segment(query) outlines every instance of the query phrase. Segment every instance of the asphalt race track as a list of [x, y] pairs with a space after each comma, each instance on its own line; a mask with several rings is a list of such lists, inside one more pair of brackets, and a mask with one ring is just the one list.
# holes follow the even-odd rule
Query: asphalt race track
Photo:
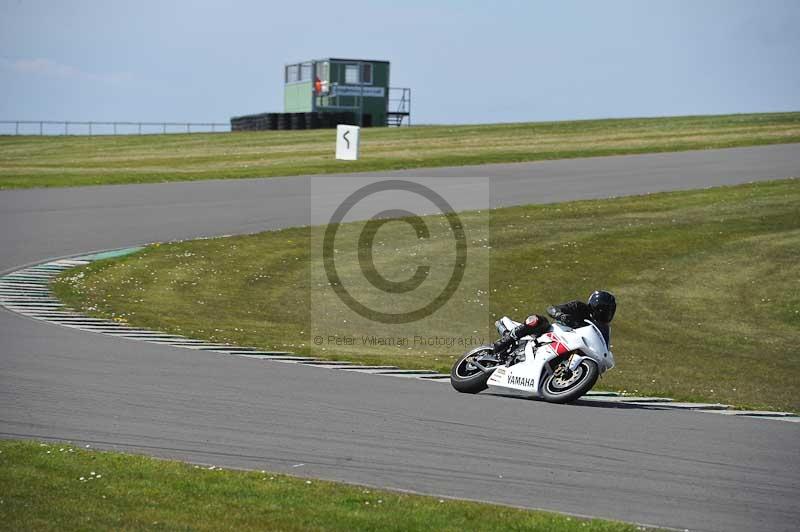
[[[266, 469], [299, 475], [693, 530], [795, 530], [800, 519], [800, 424], [678, 411], [581, 404], [563, 406], [486, 394], [471, 396], [456, 393], [446, 384], [337, 371], [171, 348], [82, 332], [39, 322], [0, 309], [0, 437], [56, 439], [228, 467]], [[50, 258], [156, 241], [256, 231], [308, 223], [308, 215], [286, 206], [310, 193], [307, 179], [284, 178], [0, 192], [0, 273]], [[800, 144], [751, 148], [386, 173], [382, 176], [492, 176], [492, 205], [550, 202], [712, 186], [800, 175]], [[452, 178], [452, 195], [464, 197], [458, 208], [470, 207], [470, 190]]]

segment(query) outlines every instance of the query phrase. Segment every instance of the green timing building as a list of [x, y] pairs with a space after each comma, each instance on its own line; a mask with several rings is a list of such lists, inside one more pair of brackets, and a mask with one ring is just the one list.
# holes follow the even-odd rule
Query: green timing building
[[359, 59], [328, 58], [284, 65], [284, 113], [332, 113], [351, 112], [356, 118], [356, 125], [369, 126], [410, 125], [410, 88], [390, 88], [390, 65], [389, 61]]

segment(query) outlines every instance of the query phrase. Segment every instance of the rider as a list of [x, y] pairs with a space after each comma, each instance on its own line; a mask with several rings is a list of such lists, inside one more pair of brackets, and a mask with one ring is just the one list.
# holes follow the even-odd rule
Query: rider
[[[556, 320], [570, 327], [575, 328], [582, 326], [587, 319], [593, 322], [603, 335], [608, 346], [610, 342], [610, 323], [613, 319], [616, 308], [615, 297], [611, 293], [601, 290], [594, 290], [586, 303], [576, 300], [559, 305], [552, 306], [547, 309], [547, 314]], [[516, 346], [520, 338], [531, 335], [535, 337], [545, 333], [550, 325], [548, 319], [539, 315], [531, 315], [522, 323], [493, 344], [494, 353], [499, 354], [507, 352], [512, 346]]]

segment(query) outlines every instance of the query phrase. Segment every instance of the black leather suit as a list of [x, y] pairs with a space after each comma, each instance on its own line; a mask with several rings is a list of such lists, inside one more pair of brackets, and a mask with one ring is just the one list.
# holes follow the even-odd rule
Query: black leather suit
[[[557, 321], [569, 327], [574, 328], [585, 326], [584, 320], [589, 320], [599, 328], [608, 346], [610, 344], [610, 328], [608, 324], [596, 321], [591, 318], [590, 306], [581, 301], [575, 300], [559, 305], [550, 306], [547, 310], [547, 314]], [[516, 346], [520, 338], [530, 335], [535, 337], [545, 333], [551, 324], [544, 316], [532, 315], [527, 318], [525, 322], [506, 334], [501, 339], [494, 343], [494, 353], [506, 352], [510, 348]]]

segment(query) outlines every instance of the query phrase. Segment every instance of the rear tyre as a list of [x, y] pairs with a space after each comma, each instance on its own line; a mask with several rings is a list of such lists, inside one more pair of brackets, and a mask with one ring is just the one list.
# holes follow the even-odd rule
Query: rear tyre
[[577, 400], [593, 387], [599, 376], [599, 370], [596, 362], [590, 359], [584, 359], [574, 372], [569, 372], [567, 368], [567, 360], [562, 360], [556, 368], [554, 373], [549, 374], [545, 379], [542, 389], [542, 396], [546, 401], [554, 403], [568, 403]]
[[[487, 381], [493, 372], [485, 372], [480, 369], [471, 362], [475, 358], [485, 354], [492, 354], [494, 349], [490, 346], [481, 346], [462, 355], [454, 364], [451, 370], [450, 380], [453, 388], [460, 392], [465, 393], [475, 394], [488, 388]], [[482, 361], [482, 365], [486, 366]]]

